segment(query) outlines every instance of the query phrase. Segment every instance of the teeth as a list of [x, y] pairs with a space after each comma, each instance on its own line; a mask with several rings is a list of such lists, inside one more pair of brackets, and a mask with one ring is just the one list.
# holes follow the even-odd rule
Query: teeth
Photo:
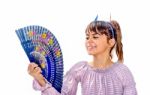
[[92, 49], [97, 47], [96, 46], [88, 46], [88, 49]]
[[87, 49], [91, 50], [97, 47], [95, 46], [97, 45], [92, 44], [87, 44]]
[[92, 49], [92, 47], [88, 47], [88, 49]]

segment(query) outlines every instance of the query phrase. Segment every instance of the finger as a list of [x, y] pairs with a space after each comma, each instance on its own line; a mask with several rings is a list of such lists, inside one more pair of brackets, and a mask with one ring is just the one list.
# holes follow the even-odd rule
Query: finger
[[28, 73], [32, 72], [31, 71], [32, 65], [30, 63], [28, 66]]
[[39, 66], [35, 63], [34, 62], [30, 63], [32, 67], [35, 67]]
[[45, 77], [41, 74], [39, 74], [39, 78], [40, 76], [43, 80], [44, 78]]
[[43, 80], [44, 79], [43, 75], [39, 73], [40, 74], [36, 74], [35, 79], [39, 80]]
[[31, 70], [33, 70], [37, 67], [39, 66], [35, 63], [31, 63]]
[[34, 73], [40, 73], [41, 72], [41, 68], [40, 67], [36, 67], [34, 70]]
[[37, 73], [41, 73], [42, 72], [41, 68], [37, 67], [38, 68], [36, 72]]
[[33, 72], [33, 71], [37, 66], [38, 68], [38, 65], [34, 63], [30, 63], [28, 66], [28, 71], [29, 73]]

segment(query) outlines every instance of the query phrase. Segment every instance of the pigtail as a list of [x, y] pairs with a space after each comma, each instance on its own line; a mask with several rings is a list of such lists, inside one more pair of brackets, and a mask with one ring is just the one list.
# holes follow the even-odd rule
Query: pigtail
[[118, 59], [119, 62], [122, 63], [123, 63], [123, 59], [124, 61], [123, 56], [123, 49], [122, 38], [121, 29], [119, 23], [116, 21], [110, 21], [112, 25], [116, 32], [116, 52]]

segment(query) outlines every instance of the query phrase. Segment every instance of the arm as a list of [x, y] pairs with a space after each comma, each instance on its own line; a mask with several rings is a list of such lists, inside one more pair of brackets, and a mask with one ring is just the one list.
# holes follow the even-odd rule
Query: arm
[[46, 82], [45, 86], [41, 86], [37, 80], [34, 80], [33, 83], [33, 87], [36, 91], [37, 90], [41, 91], [42, 94], [40, 95], [76, 95], [76, 92], [78, 83], [74, 76], [72, 76], [76, 74], [74, 74], [69, 72], [65, 75], [64, 79], [61, 93], [60, 93], [53, 87], [52, 86], [50, 83]]
[[124, 90], [123, 95], [137, 95], [136, 87], [136, 83], [135, 82], [132, 74], [130, 70], [126, 67], [126, 69], [124, 71], [123, 76], [124, 74], [123, 84], [123, 88]]
[[59, 91], [58, 93], [56, 89], [55, 91], [55, 87], [54, 89], [51, 84], [47, 82], [46, 81], [45, 86], [41, 86], [37, 80], [33, 80], [33, 89], [40, 91], [41, 91], [41, 95], [60, 95]]
[[36, 90], [38, 90], [42, 92], [42, 95], [59, 95], [59, 93], [55, 91], [55, 89], [50, 85], [52, 84], [48, 84], [48, 83], [45, 79], [41, 73], [41, 69], [42, 68], [38, 67], [38, 65], [34, 63], [30, 63], [28, 67], [28, 71], [29, 75], [31, 75], [34, 79], [33, 84], [33, 88]]
[[126, 86], [125, 85], [123, 95], [137, 95], [137, 93], [136, 89], [135, 84], [131, 84]]
[[66, 74], [64, 77], [63, 81], [63, 85], [62, 88], [61, 93], [57, 92], [57, 90], [53, 87], [52, 86], [52, 85], [45, 80], [45, 84], [43, 87], [40, 82], [41, 81], [39, 81], [35, 79], [33, 82], [33, 87], [36, 91], [37, 90], [41, 91], [42, 95], [76, 95], [76, 94], [78, 83], [80, 80], [80, 78], [79, 73], [80, 73], [77, 69], [79, 65], [76, 65], [70, 69]]

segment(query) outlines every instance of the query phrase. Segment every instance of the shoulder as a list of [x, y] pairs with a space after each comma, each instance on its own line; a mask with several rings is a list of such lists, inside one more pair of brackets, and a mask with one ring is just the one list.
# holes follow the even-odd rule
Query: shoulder
[[69, 72], [68, 70], [64, 78], [66, 79], [71, 78], [72, 79], [73, 78], [77, 80], [77, 81], [81, 81], [81, 75], [82, 77], [87, 69], [87, 67], [86, 63], [87, 65], [86, 61], [82, 61], [78, 62], [70, 68]]
[[127, 67], [128, 66], [122, 63], [115, 63], [117, 64], [116, 69], [115, 67], [116, 72], [123, 74], [121, 75], [125, 75], [128, 74], [126, 75], [131, 74], [131, 72], [129, 68]]
[[115, 69], [120, 71], [123, 72], [129, 71], [129, 69], [125, 64], [117, 62], [118, 63], [114, 63], [117, 65]]
[[87, 62], [85, 61], [80, 61], [76, 63], [75, 62], [75, 66], [74, 64], [69, 71], [71, 72], [75, 72], [84, 71], [82, 70], [86, 69], [87, 65], [86, 67]]
[[131, 75], [131, 71], [129, 69], [125, 64], [121, 63], [116, 63], [115, 62], [116, 66], [114, 69], [115, 72], [120, 75], [123, 76]]
[[115, 64], [117, 65], [115, 69], [114, 70], [114, 71], [122, 82], [123, 82], [124, 85], [131, 83], [134, 83], [134, 79], [132, 73], [128, 67], [124, 64], [120, 63]]

